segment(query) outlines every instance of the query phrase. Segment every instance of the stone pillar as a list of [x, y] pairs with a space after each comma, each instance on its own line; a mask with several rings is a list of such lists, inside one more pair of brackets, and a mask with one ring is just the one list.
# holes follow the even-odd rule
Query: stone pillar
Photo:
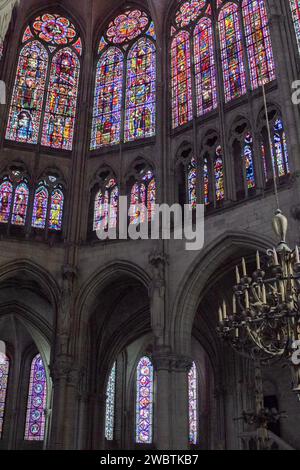
[[80, 372], [74, 365], [74, 360], [71, 356], [61, 355], [56, 360], [51, 370], [51, 374], [53, 382], [53, 401], [52, 418], [49, 448], [52, 449], [70, 450], [76, 448], [76, 435], [78, 411], [78, 387], [80, 380]]
[[188, 372], [192, 365], [192, 359], [171, 354], [161, 348], [153, 353], [153, 359], [156, 376], [156, 389], [154, 435], [155, 444], [157, 449], [162, 450], [185, 450], [189, 449], [189, 443], [188, 439], [189, 433], [188, 406]]

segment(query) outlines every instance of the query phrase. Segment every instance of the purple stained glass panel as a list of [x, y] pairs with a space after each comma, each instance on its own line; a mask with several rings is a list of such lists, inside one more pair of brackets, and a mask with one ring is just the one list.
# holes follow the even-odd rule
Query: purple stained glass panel
[[47, 388], [46, 373], [43, 361], [39, 353], [32, 361], [31, 368], [28, 397], [25, 432], [25, 440], [34, 441], [43, 441], [45, 433], [45, 418], [47, 394]]
[[188, 382], [189, 404], [189, 440], [190, 444], [196, 445], [198, 441], [198, 421], [197, 417], [198, 413], [197, 386], [197, 370], [196, 365], [194, 362], [188, 374]]
[[0, 439], [2, 436], [5, 410], [7, 391], [8, 380], [9, 368], [9, 359], [4, 354], [0, 353]]
[[153, 421], [153, 366], [151, 360], [147, 357], [143, 357], [139, 362], [137, 368], [137, 381], [136, 410], [136, 442], [142, 444], [152, 444], [152, 435], [153, 431], [152, 427]]

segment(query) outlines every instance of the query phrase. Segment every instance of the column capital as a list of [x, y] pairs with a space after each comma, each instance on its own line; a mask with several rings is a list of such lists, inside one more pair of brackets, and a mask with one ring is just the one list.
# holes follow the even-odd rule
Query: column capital
[[83, 372], [83, 370], [75, 365], [74, 364], [74, 358], [70, 356], [66, 355], [58, 356], [53, 364], [50, 368], [51, 376], [54, 383], [64, 380], [65, 382], [74, 386], [79, 386]]
[[191, 358], [187, 356], [182, 355], [178, 355], [162, 351], [157, 351], [159, 352], [154, 352], [152, 356], [153, 360], [154, 367], [156, 371], [165, 370], [171, 372], [189, 372], [192, 366], [193, 362]]

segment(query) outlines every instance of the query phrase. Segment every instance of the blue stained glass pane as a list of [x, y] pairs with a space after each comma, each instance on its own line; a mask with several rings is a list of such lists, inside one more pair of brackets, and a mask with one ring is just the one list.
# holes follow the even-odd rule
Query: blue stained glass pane
[[46, 373], [43, 361], [39, 353], [32, 361], [31, 368], [29, 388], [26, 419], [25, 434], [25, 440], [34, 441], [43, 441], [45, 432], [45, 418], [46, 406], [47, 392]]
[[189, 403], [189, 439], [190, 443], [196, 445], [198, 440], [198, 409], [197, 388], [198, 390], [197, 383], [197, 370], [196, 365], [194, 362], [188, 374], [188, 381]]
[[106, 393], [106, 404], [105, 427], [105, 436], [107, 440], [113, 440], [114, 434], [114, 429], [115, 407], [115, 398], [116, 376], [116, 363], [114, 363], [108, 381]]

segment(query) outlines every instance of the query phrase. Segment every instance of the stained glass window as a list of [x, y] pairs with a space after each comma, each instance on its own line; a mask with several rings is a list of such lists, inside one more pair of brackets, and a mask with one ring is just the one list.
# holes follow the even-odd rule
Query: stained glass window
[[210, 176], [209, 170], [208, 159], [206, 158], [204, 158], [203, 169], [204, 196], [204, 204], [209, 207], [210, 201], [209, 180]]
[[294, 26], [297, 39], [298, 46], [299, 52], [300, 54], [300, 0], [290, 0], [290, 4]]
[[153, 366], [151, 361], [148, 357], [144, 357], [139, 361], [136, 374], [137, 374], [136, 409], [136, 442], [142, 444], [152, 444], [153, 422]]
[[275, 79], [275, 67], [271, 42], [268, 18], [266, 9], [265, 0], [244, 0], [242, 6], [243, 15], [246, 40], [249, 64], [252, 87], [254, 89], [263, 83], [262, 82], [266, 83]]
[[196, 91], [197, 101], [197, 112], [198, 116], [204, 115], [206, 113], [217, 107], [216, 65], [215, 64], [213, 34], [211, 19], [205, 17], [205, 18], [200, 19], [194, 31], [194, 52], [195, 74]]
[[[74, 26], [68, 19], [56, 14], [46, 14], [36, 18], [26, 28], [22, 40], [25, 44], [20, 51], [15, 83], [13, 91], [6, 134], [6, 139], [33, 144], [38, 144], [41, 120], [43, 115], [43, 130], [41, 140], [42, 145], [48, 146], [58, 149], [72, 150], [72, 146], [77, 100], [79, 73], [79, 60], [77, 54], [82, 55], [82, 43]], [[49, 61], [51, 60], [50, 77], [48, 78]], [[65, 49], [57, 50], [58, 46], [67, 45]], [[48, 89], [47, 100], [45, 98], [46, 85]]]
[[12, 214], [11, 223], [14, 225], [24, 226], [25, 225], [27, 210], [29, 194], [29, 190], [27, 185], [25, 182], [21, 182], [15, 189], [13, 209]]
[[46, 77], [48, 65], [48, 54], [43, 45], [36, 41], [33, 41], [23, 47], [20, 52], [15, 83], [12, 97], [6, 134], [6, 139], [25, 143], [36, 144], [38, 139], [45, 86]]
[[228, 102], [233, 99], [237, 98], [246, 93], [246, 80], [243, 56], [242, 37], [238, 9], [238, 5], [233, 3], [227, 3], [222, 9], [219, 15], [219, 29], [221, 45], [221, 52], [223, 75], [224, 81], [225, 101]]
[[274, 149], [275, 155], [272, 159], [276, 159], [278, 176], [281, 177], [287, 175], [289, 172], [288, 154], [286, 136], [283, 126], [283, 123], [281, 119], [276, 119], [274, 127]]
[[35, 193], [33, 211], [32, 226], [39, 229], [45, 229], [46, 225], [48, 202], [49, 194], [47, 188], [43, 184], [38, 187]]
[[217, 202], [221, 202], [225, 198], [224, 177], [224, 168], [223, 163], [222, 148], [219, 146], [216, 150], [216, 154], [214, 166], [215, 182], [215, 188], [216, 200]]
[[148, 171], [144, 177], [143, 177], [141, 182], [137, 182], [132, 186], [131, 193], [129, 215], [130, 213], [130, 224], [138, 224], [146, 222], [146, 211], [148, 211], [148, 221], [152, 220], [154, 216], [154, 207], [156, 199], [156, 186], [155, 179], [152, 172]]
[[78, 87], [79, 79], [79, 59], [73, 51], [67, 48], [60, 51], [53, 57], [51, 68], [48, 92], [45, 117], [44, 120], [42, 140], [42, 145], [48, 146], [59, 149], [71, 150], [72, 146], [75, 120]]
[[140, 38], [134, 45], [129, 53], [127, 63], [127, 83], [125, 136], [126, 142], [140, 138], [153, 136], [155, 132], [156, 100], [156, 62], [155, 45], [150, 39]]
[[64, 202], [64, 196], [62, 190], [58, 189], [55, 189], [52, 191], [50, 205], [49, 226], [49, 230], [57, 231], [61, 231], [62, 227], [63, 210]]
[[102, 190], [98, 191], [95, 197], [94, 210], [94, 215], [93, 230], [96, 231], [101, 229], [106, 230], [109, 228], [116, 228], [117, 224], [118, 209], [119, 191], [118, 187], [114, 179], [110, 179], [110, 180], [102, 192]]
[[116, 363], [114, 363], [110, 373], [107, 385], [106, 394], [106, 402], [105, 425], [105, 436], [107, 440], [111, 441], [114, 437], [114, 429], [115, 407], [115, 399], [116, 377]]
[[189, 405], [189, 440], [190, 444], [196, 445], [198, 441], [198, 399], [197, 395], [198, 391], [197, 380], [197, 370], [196, 365], [194, 362], [188, 374], [188, 383]]
[[110, 47], [101, 57], [98, 62], [96, 74], [96, 81], [93, 114], [93, 121], [91, 147], [92, 150], [105, 145], [116, 144], [120, 142], [121, 113], [122, 101], [123, 73], [123, 53], [115, 47]]
[[175, 18], [176, 25], [180, 27], [185, 27], [189, 25], [192, 21], [196, 20], [199, 15], [206, 4], [206, 0], [186, 0], [178, 9]]
[[188, 203], [194, 208], [196, 207], [197, 203], [197, 163], [195, 159], [193, 158], [190, 163], [188, 169]]
[[[126, 11], [110, 22], [106, 31], [100, 41], [98, 51], [100, 55], [96, 72], [96, 81], [94, 99], [93, 120], [91, 142], [91, 151], [103, 146], [117, 144], [124, 140], [126, 142], [155, 135], [156, 113], [156, 47], [154, 42], [156, 38], [154, 24], [145, 12], [136, 9]], [[121, 135], [124, 120], [124, 134]]]
[[172, 99], [172, 127], [175, 128], [188, 122], [192, 119], [193, 115], [192, 104], [192, 93], [191, 70], [190, 38], [188, 31], [182, 31], [173, 38], [171, 46], [171, 61]]
[[33, 360], [31, 366], [29, 387], [26, 418], [25, 435], [25, 440], [34, 441], [44, 441], [45, 425], [45, 420], [47, 393], [47, 387], [46, 372], [42, 358], [39, 353]]
[[6, 356], [2, 353], [0, 353], [0, 439], [2, 436], [5, 410], [7, 391], [8, 380], [9, 370], [9, 360], [7, 356]]
[[249, 190], [254, 189], [256, 185], [255, 182], [254, 166], [253, 149], [253, 139], [251, 134], [247, 133], [244, 140], [244, 153], [243, 157], [246, 170], [246, 176], [247, 186]]
[[12, 200], [13, 192], [13, 186], [11, 182], [10, 182], [6, 177], [2, 183], [1, 182], [0, 189], [0, 223], [5, 223], [6, 225], [9, 221], [11, 209]]

